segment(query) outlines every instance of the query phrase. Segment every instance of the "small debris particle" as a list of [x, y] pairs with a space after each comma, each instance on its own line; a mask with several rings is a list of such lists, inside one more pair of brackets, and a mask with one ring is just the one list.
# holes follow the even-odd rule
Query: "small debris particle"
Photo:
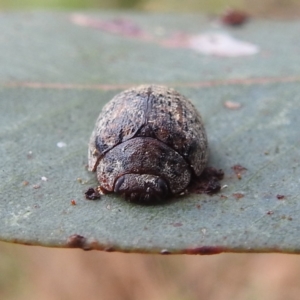
[[171, 253], [170, 251], [166, 249], [162, 249], [160, 253], [164, 255], [168, 254], [172, 254]]
[[27, 154], [27, 159], [32, 159], [33, 155], [33, 152], [31, 151], [30, 150]]
[[200, 206], [202, 205], [198, 204], [196, 205], [197, 209], [200, 209], [202, 207]]
[[75, 206], [77, 204], [75, 200], [73, 198], [71, 201], [71, 205]]
[[83, 178], [77, 178], [77, 182], [83, 185], [87, 183], [89, 181], [85, 180], [81, 179]]
[[29, 184], [29, 182], [27, 181], [23, 181], [22, 184], [24, 186], [28, 186]]
[[34, 189], [39, 189], [40, 187], [40, 185], [36, 184], [34, 185], [33, 186]]
[[58, 142], [57, 145], [57, 147], [62, 148], [67, 146], [67, 144], [63, 142]]
[[237, 199], [240, 199], [244, 197], [244, 194], [242, 193], [235, 193], [231, 194]]
[[219, 196], [223, 199], [227, 199], [229, 197], [222, 194]]
[[97, 189], [95, 189], [91, 187], [91, 188], [88, 189], [85, 193], [85, 198], [88, 200], [95, 200], [100, 199], [100, 195]]
[[267, 151], [264, 152], [265, 155], [269, 155], [269, 152]]
[[222, 190], [228, 187], [228, 185], [224, 185], [221, 187], [221, 191]]
[[43, 181], [48, 181], [48, 178], [44, 176], [42, 176], [41, 179]]
[[225, 11], [221, 18], [221, 22], [226, 25], [231, 26], [240, 26], [246, 23], [249, 19], [249, 14], [243, 11], [234, 9], [230, 9], [230, 10]]
[[294, 219], [292, 217], [288, 217], [288, 220], [291, 221]]
[[202, 174], [196, 179], [194, 179], [189, 190], [190, 192], [198, 194], [202, 194], [203, 193], [211, 195], [216, 193], [220, 191], [221, 187], [221, 185], [219, 181], [223, 179], [224, 175], [224, 174], [223, 170], [214, 168], [212, 167], [209, 167], [205, 168]]
[[268, 210], [267, 215], [273, 215], [275, 213], [273, 211], [269, 211]]
[[97, 192], [98, 192], [100, 196], [109, 193], [100, 186], [97, 187]]
[[285, 196], [283, 195], [277, 194], [277, 196], [276, 196], [278, 200], [281, 200], [285, 198]]
[[201, 231], [204, 235], [206, 235], [207, 229], [206, 228], [202, 228]]
[[109, 206], [108, 204], [106, 207], [107, 210], [110, 210], [111, 208], [110, 204]]
[[230, 101], [225, 101], [224, 104], [225, 108], [232, 109], [230, 110], [235, 110], [240, 109], [242, 105], [241, 104], [241, 103]]

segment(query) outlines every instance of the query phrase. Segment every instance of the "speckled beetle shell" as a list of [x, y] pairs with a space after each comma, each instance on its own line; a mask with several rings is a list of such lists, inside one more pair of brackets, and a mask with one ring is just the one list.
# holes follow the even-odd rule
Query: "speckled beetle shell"
[[126, 198], [138, 201], [149, 201], [162, 199], [171, 194], [177, 194], [183, 192], [190, 183], [192, 176], [200, 176], [206, 164], [208, 155], [206, 133], [200, 115], [189, 100], [174, 90], [163, 86], [151, 85], [143, 85], [138, 87], [129, 89], [117, 95], [104, 106], [98, 118], [90, 140], [89, 149], [89, 171], [96, 171], [100, 186], [103, 191], [125, 194]]

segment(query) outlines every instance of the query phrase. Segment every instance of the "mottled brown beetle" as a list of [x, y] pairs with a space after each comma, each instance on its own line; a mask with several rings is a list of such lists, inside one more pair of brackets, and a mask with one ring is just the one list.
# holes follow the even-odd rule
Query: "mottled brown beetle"
[[200, 115], [189, 100], [174, 90], [163, 86], [151, 85], [143, 85], [138, 87], [129, 89], [117, 95], [104, 106], [98, 118], [90, 140], [89, 149], [89, 171], [96, 171], [101, 190], [105, 192], [113, 192], [124, 194], [126, 198], [135, 201], [147, 202], [159, 200], [173, 194], [178, 194], [184, 191], [190, 183], [192, 176], [200, 176], [206, 164], [208, 155], [206, 133]]

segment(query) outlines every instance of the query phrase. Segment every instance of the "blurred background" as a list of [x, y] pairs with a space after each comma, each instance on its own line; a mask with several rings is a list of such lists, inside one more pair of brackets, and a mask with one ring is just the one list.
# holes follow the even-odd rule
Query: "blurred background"
[[0, 299], [31, 300], [73, 299], [106, 300], [195, 300], [203, 299], [210, 300], [283, 300], [299, 299], [300, 291], [300, 258], [296, 255], [266, 254], [223, 254], [208, 256], [195, 256], [179, 255], [169, 256], [137, 254], [107, 253], [94, 251], [88, 252], [72, 249], [52, 249], [8, 244], [2, 243], [0, 247]]
[[[0, 299], [32, 300], [37, 299], [49, 300], [56, 299], [66, 299], [147, 300], [194, 300], [198, 299], [215, 300], [224, 300], [228, 299], [241, 300], [263, 300], [300, 299], [300, 257], [293, 255], [269, 254], [222, 254], [210, 256], [194, 256], [180, 255], [170, 256], [93, 252], [85, 252], [81, 250], [59, 249], [52, 249], [9, 244], [0, 242]], [[195, 12], [211, 14], [221, 14], [226, 8], [233, 8], [240, 9], [259, 17], [274, 17], [297, 18], [300, 14], [300, 1], [294, 0], [209, 0], [88, 0], [0, 0], [0, 10], [22, 9], [130, 9], [154, 12], [166, 11]]]
[[155, 11], [164, 11], [168, 12], [172, 11], [177, 12], [203, 12], [211, 14], [222, 13], [225, 9], [232, 8], [245, 10], [248, 12], [260, 16], [281, 16], [285, 17], [298, 16], [300, 11], [300, 0], [184, 0], [186, 1], [178, 0], [0, 0], [0, 9], [44, 9], [126, 9], [130, 9], [157, 12]]

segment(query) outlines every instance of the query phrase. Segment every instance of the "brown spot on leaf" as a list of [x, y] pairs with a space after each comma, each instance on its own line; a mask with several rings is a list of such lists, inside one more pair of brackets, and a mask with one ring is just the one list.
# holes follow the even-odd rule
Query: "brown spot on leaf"
[[240, 26], [246, 23], [249, 19], [249, 14], [243, 11], [239, 10], [232, 9], [227, 11], [222, 15], [221, 20], [223, 24], [231, 26]]
[[170, 251], [166, 249], [162, 249], [160, 253], [164, 255], [171, 254], [171, 252]]
[[103, 250], [107, 252], [114, 252], [115, 250], [112, 246], [108, 246], [103, 249]]
[[240, 199], [244, 197], [244, 194], [242, 193], [235, 193], [231, 194], [237, 199]]
[[202, 247], [191, 248], [184, 251], [185, 254], [194, 254], [207, 255], [218, 254], [223, 252], [223, 248], [221, 247], [206, 246], [202, 246]]
[[244, 167], [239, 164], [237, 164], [231, 167], [231, 168], [235, 173], [237, 177], [239, 180], [243, 178], [242, 177], [241, 174], [245, 172], [248, 169]]
[[67, 246], [71, 248], [84, 248], [86, 242], [86, 238], [83, 236], [76, 234], [74, 234], [69, 237], [67, 241]]

